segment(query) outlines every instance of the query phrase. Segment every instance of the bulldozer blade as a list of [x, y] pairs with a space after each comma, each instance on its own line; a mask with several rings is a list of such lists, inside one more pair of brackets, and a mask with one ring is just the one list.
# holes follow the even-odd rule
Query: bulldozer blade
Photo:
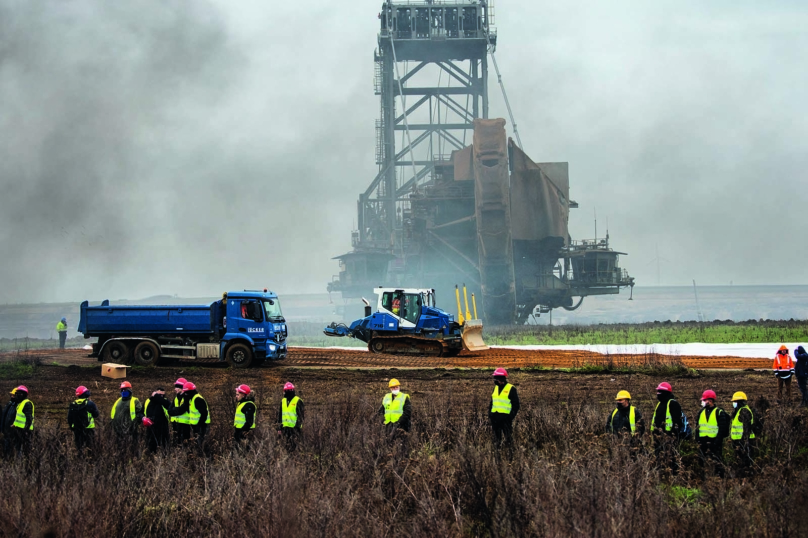
[[481, 320], [466, 320], [463, 326], [462, 339], [464, 348], [468, 351], [482, 351], [490, 349], [490, 347], [484, 343], [482, 335], [483, 325]]

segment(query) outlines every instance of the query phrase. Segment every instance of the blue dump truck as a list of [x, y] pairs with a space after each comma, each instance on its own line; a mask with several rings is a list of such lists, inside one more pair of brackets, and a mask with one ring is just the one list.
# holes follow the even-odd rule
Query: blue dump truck
[[226, 361], [234, 368], [244, 368], [269, 360], [283, 359], [287, 353], [287, 327], [277, 295], [265, 289], [261, 291], [250, 290], [227, 292], [220, 301], [207, 305], [110, 305], [107, 299], [98, 306], [90, 306], [87, 300], [81, 304], [79, 330], [86, 338], [97, 337], [98, 341], [93, 346], [93, 355], [104, 361], [152, 366], [163, 361], [174, 360], [198, 362], [215, 362]]

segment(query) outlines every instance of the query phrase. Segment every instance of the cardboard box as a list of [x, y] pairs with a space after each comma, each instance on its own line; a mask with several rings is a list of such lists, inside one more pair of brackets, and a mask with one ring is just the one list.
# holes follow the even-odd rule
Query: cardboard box
[[106, 363], [102, 365], [102, 376], [114, 379], [126, 378], [126, 370], [127, 366], [113, 363]]

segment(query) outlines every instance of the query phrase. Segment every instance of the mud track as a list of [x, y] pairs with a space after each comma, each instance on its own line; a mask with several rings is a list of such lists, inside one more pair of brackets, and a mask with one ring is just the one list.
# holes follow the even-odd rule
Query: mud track
[[[563, 368], [579, 367], [587, 365], [606, 365], [621, 367], [675, 364], [679, 361], [689, 368], [702, 369], [771, 369], [772, 360], [728, 357], [671, 356], [654, 354], [628, 355], [604, 355], [587, 351], [526, 350], [496, 348], [476, 353], [464, 352], [455, 357], [428, 357], [396, 356], [370, 353], [363, 350], [354, 350], [315, 348], [290, 348], [288, 357], [280, 362], [266, 362], [264, 366], [318, 368], [480, 368], [498, 367], [525, 368], [530, 367]], [[81, 349], [55, 350], [51, 349], [9, 352], [0, 354], [0, 361], [20, 359], [36, 359], [46, 364], [90, 366], [98, 364], [97, 359], [88, 357], [88, 351]], [[189, 361], [181, 364], [190, 365], [195, 364]]]

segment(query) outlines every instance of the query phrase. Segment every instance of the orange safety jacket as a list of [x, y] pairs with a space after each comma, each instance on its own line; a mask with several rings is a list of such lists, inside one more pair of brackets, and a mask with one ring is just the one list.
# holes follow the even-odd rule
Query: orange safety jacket
[[786, 350], [786, 354], [781, 354], [779, 351], [775, 356], [773, 366], [774, 371], [787, 372], [787, 371], [794, 372], [794, 365], [793, 361], [788, 352], [788, 350], [785, 346], [781, 346], [780, 351]]

